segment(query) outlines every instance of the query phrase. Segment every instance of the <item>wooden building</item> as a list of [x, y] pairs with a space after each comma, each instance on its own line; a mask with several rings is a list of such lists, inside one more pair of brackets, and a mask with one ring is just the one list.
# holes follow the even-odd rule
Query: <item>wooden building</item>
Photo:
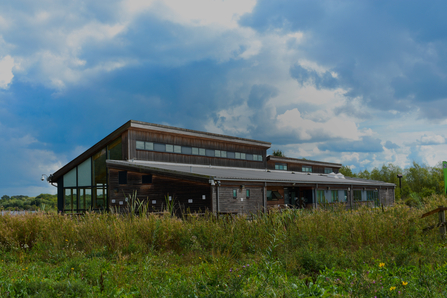
[[130, 120], [49, 177], [50, 181], [58, 184], [58, 210], [65, 213], [77, 213], [93, 210], [123, 209], [127, 207], [132, 194], [136, 193], [138, 199], [147, 203], [152, 211], [162, 211], [168, 202], [173, 203], [177, 210], [189, 210], [189, 212], [201, 212], [208, 210], [217, 213], [244, 213], [255, 212], [276, 206], [290, 206], [296, 208], [317, 208], [322, 205], [338, 202], [345, 203], [348, 208], [363, 204], [375, 206], [393, 204], [395, 185], [384, 182], [344, 177], [339, 171], [341, 164], [265, 155], [271, 143], [136, 121]]

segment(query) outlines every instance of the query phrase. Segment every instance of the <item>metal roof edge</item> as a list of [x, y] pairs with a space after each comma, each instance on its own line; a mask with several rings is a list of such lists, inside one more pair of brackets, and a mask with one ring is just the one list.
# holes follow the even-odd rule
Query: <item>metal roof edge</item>
[[269, 148], [271, 147], [271, 143], [269, 142], [243, 138], [225, 135], [207, 132], [193, 130], [164, 125], [145, 122], [133, 120], [131, 120], [131, 127], [134, 128], [148, 129], [156, 131], [173, 133], [190, 136], [201, 137], [216, 139], [224, 141], [229, 141], [246, 144]]
[[287, 161], [298, 163], [298, 162], [303, 164], [322, 165], [329, 165], [333, 166], [342, 167], [342, 164], [336, 163], [327, 162], [321, 161], [316, 161], [312, 160], [302, 159], [287, 157], [281, 157], [269, 155], [265, 158], [267, 158], [267, 160]]

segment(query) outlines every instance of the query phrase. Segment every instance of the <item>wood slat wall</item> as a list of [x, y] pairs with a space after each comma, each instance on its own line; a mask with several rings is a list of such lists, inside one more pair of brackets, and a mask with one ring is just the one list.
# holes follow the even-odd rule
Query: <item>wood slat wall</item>
[[[129, 129], [128, 134], [129, 154], [128, 159], [183, 163], [225, 166], [243, 167], [252, 168], [266, 168], [266, 152], [265, 148], [228, 142], [223, 142], [209, 139], [188, 137], [175, 134], [163, 134], [156, 132]], [[141, 141], [147, 141], [151, 142], [209, 149], [216, 150], [221, 150], [233, 152], [238, 152], [261, 155], [263, 156], [263, 162], [255, 161], [241, 160], [215, 157], [211, 157], [173, 153], [160, 152], [140, 150], [136, 150], [136, 140]]]
[[[241, 214], [256, 213], [263, 210], [263, 186], [259, 185], [248, 185], [243, 189], [241, 189], [239, 184], [234, 186], [229, 186], [219, 187], [219, 212], [236, 212]], [[233, 189], [237, 189], [237, 199], [233, 198]], [[246, 199], [246, 189], [250, 189], [250, 198]]]
[[[119, 170], [115, 169], [109, 169], [109, 205], [111, 208], [118, 207], [124, 208], [128, 204], [119, 205], [119, 201], [124, 201], [126, 196], [131, 196], [136, 190], [138, 199], [149, 203], [150, 211], [161, 211], [166, 205], [165, 197], [168, 195], [175, 199], [176, 209], [190, 210], [192, 212], [203, 212], [206, 210], [211, 210], [212, 203], [211, 198], [211, 189], [210, 184], [182, 180], [180, 179], [170, 178], [157, 175], [152, 175], [152, 184], [142, 184], [142, 176], [147, 174], [127, 171], [127, 184], [119, 184], [118, 177]], [[188, 203], [188, 199], [192, 199], [194, 203]], [[112, 199], [116, 200], [114, 204], [110, 203]], [[156, 204], [152, 204], [152, 200], [156, 200]], [[206, 196], [205, 200], [202, 199], [202, 195]]]

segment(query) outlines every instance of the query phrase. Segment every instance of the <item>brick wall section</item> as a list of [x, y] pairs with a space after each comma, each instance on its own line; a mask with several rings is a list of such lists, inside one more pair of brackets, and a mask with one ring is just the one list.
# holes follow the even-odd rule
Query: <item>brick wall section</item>
[[393, 205], [395, 200], [395, 195], [394, 190], [393, 188], [390, 188], [386, 189], [379, 189], [379, 196], [381, 204], [382, 204], [385, 206], [389, 206]]
[[[229, 186], [231, 187], [219, 187], [219, 211], [224, 212], [251, 213], [255, 213], [263, 210], [263, 187], [248, 187], [243, 189]], [[233, 198], [233, 189], [237, 189], [237, 195], [238, 195], [236, 199]], [[246, 199], [246, 189], [250, 189], [250, 198]]]

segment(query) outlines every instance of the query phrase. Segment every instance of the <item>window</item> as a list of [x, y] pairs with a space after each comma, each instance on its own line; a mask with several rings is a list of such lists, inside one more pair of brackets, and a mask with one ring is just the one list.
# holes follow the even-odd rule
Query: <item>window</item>
[[119, 171], [118, 174], [118, 178], [119, 184], [127, 184], [127, 171]]
[[367, 200], [369, 201], [373, 201], [375, 206], [378, 207], [380, 206], [380, 201], [378, 197], [378, 191], [376, 190], [370, 190], [366, 191]]
[[235, 152], [235, 158], [237, 159], [241, 159], [241, 153], [239, 152]]
[[246, 189], [246, 198], [250, 198], [250, 189]]
[[181, 152], [182, 154], [186, 154], [191, 155], [192, 153], [192, 148], [190, 147], [186, 147], [182, 146], [181, 148]]
[[145, 142], [141, 141], [136, 141], [136, 149], [140, 150], [144, 150], [145, 148]]
[[215, 150], [215, 157], [221, 157], [221, 151], [219, 150]]
[[206, 150], [202, 148], [199, 148], [199, 155], [205, 156], [206, 154]]
[[355, 190], [353, 191], [354, 197], [354, 201], [361, 201], [362, 199], [361, 190]]
[[198, 148], [194, 148], [193, 146], [192, 150], [192, 154], [194, 155], [198, 155], [199, 153], [199, 149]]
[[342, 202], [347, 202], [348, 194], [347, 190], [344, 190], [344, 201]]
[[154, 143], [150, 142], [145, 142], [145, 150], [154, 150]]
[[277, 163], [275, 163], [275, 170], [287, 170], [287, 164]]
[[143, 175], [142, 178], [142, 184], [151, 184], [152, 182], [152, 175]]
[[241, 159], [246, 159], [246, 154], [245, 153], [241, 153], [241, 157], [240, 155]]
[[302, 166], [302, 172], [312, 172], [312, 166]]
[[339, 194], [338, 190], [332, 190], [331, 192], [331, 196], [332, 202], [339, 202]]
[[317, 202], [320, 203], [326, 203], [326, 200], [324, 190], [317, 190]]
[[269, 191], [268, 189], [267, 194], [267, 200], [270, 201], [276, 201], [282, 199], [282, 197], [278, 191]]
[[251, 154], [246, 154], [246, 160], [253, 160], [253, 155]]
[[235, 153], [233, 152], [227, 152], [227, 157], [230, 158], [235, 158]]
[[215, 155], [215, 150], [205, 149], [206, 155], [206, 156], [210, 157], [214, 157]]
[[155, 143], [154, 146], [154, 150], [157, 151], [165, 152], [166, 150], [166, 145], [164, 144]]
[[234, 199], [237, 198], [237, 189], [233, 189], [233, 197]]
[[182, 151], [182, 147], [177, 145], [174, 145], [174, 153], [181, 153]]
[[225, 151], [221, 151], [221, 157], [226, 158], [227, 156], [227, 152]]
[[333, 172], [332, 168], [324, 168], [324, 172], [325, 174], [329, 174]]
[[169, 144], [166, 144], [166, 152], [174, 152], [174, 146]]

